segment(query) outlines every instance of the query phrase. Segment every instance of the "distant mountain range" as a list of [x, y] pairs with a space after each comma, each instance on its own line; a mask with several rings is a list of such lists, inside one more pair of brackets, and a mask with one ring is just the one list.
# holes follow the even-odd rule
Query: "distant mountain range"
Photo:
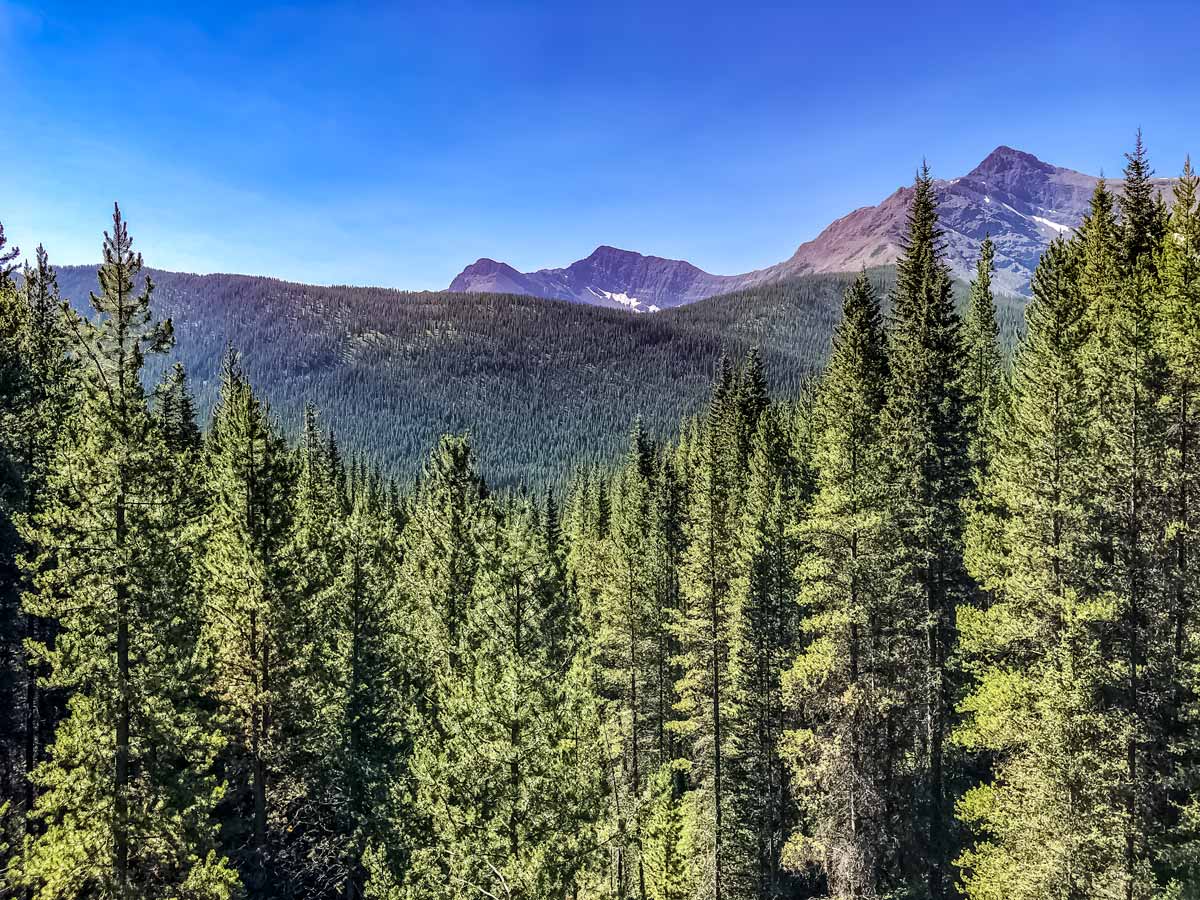
[[[522, 273], [507, 264], [484, 258], [467, 267], [451, 283], [449, 291], [522, 294], [650, 313], [719, 294], [816, 273], [842, 272], [893, 263], [899, 254], [912, 187], [901, 187], [877, 206], [860, 208], [833, 222], [811, 241], [800, 245], [791, 258], [767, 268], [739, 275], [712, 275], [685, 261], [660, 258], [606, 246], [598, 247], [591, 255], [564, 268]], [[996, 288], [1015, 294], [1027, 294], [1040, 255], [1055, 237], [1072, 232], [1082, 221], [1099, 178], [1043, 162], [1031, 154], [1001, 145], [965, 176], [937, 182], [942, 227], [945, 233], [946, 258], [953, 274], [964, 279], [972, 278], [980, 241], [989, 233], [996, 244]], [[1167, 190], [1172, 180], [1159, 178], [1159, 190]]]

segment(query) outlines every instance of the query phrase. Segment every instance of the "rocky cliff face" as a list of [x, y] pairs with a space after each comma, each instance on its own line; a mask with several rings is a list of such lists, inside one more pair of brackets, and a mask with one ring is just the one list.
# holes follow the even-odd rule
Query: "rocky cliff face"
[[[668, 308], [732, 290], [809, 273], [837, 272], [893, 263], [899, 255], [912, 188], [903, 186], [877, 206], [860, 208], [833, 222], [813, 240], [800, 245], [790, 259], [758, 271], [732, 276], [712, 275], [684, 261], [663, 259], [603, 246], [586, 258], [564, 268], [522, 274], [505, 264], [483, 258], [463, 271], [450, 286], [451, 291], [510, 292], [644, 311]], [[989, 233], [997, 246], [995, 286], [1000, 290], [1026, 295], [1040, 255], [1054, 238], [1071, 233], [1082, 222], [1098, 178], [1043, 162], [1031, 154], [1001, 145], [965, 176], [936, 182], [948, 264], [955, 275], [968, 280], [973, 274], [979, 243]], [[1159, 179], [1159, 190], [1169, 190], [1170, 179]]]

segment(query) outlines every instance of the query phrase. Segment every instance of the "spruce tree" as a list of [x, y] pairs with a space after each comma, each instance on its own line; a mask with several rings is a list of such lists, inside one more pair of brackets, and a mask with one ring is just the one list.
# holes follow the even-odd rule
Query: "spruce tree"
[[656, 773], [651, 786], [653, 800], [647, 818], [644, 854], [648, 897], [652, 900], [689, 900], [695, 889], [695, 875], [691, 860], [695, 853], [687, 825], [689, 820], [687, 805], [693, 795], [681, 795], [678, 786], [680, 781], [673, 768], [668, 766]]
[[1125, 168], [1123, 190], [1120, 199], [1121, 218], [1120, 257], [1122, 267], [1130, 272], [1143, 258], [1152, 264], [1160, 246], [1166, 225], [1164, 208], [1157, 199], [1153, 178], [1154, 172], [1150, 166], [1140, 128], [1136, 135], [1134, 152], [1126, 154], [1127, 163]]
[[551, 599], [561, 591], [557, 568], [538, 532], [533, 511], [523, 502], [504, 509], [497, 527], [484, 534], [471, 605], [467, 613], [460, 671], [440, 684], [442, 740], [420, 742], [413, 764], [421, 801], [432, 815], [434, 843], [428, 852], [439, 858], [447, 880], [435, 884], [427, 878], [414, 886], [420, 896], [472, 894], [521, 898], [565, 897], [596, 841], [589, 833], [597, 811], [596, 753], [586, 735], [595, 716], [575, 691], [574, 653], [555, 648], [549, 637], [564, 630], [562, 623], [549, 620], [563, 609]]
[[286, 690], [286, 672], [296, 653], [289, 639], [289, 570], [285, 554], [292, 513], [292, 472], [284, 442], [271, 424], [267, 408], [258, 400], [240, 368], [236, 352], [229, 350], [224, 359], [221, 390], [206, 444], [208, 491], [211, 505], [207, 515], [205, 552], [207, 638], [215, 661], [214, 688], [230, 744], [226, 756], [232, 776], [230, 801], [237, 825], [229, 836], [248, 888], [265, 893], [280, 875], [277, 864], [286, 827], [279, 827], [280, 812], [286, 804], [288, 774], [282, 766], [281, 729], [291, 711], [279, 698]]
[[779, 896], [785, 888], [781, 862], [783, 844], [793, 822], [782, 749], [786, 719], [780, 677], [795, 651], [798, 626], [795, 610], [795, 574], [800, 546], [794, 529], [807, 500], [792, 455], [792, 448], [778, 411], [769, 407], [760, 414], [751, 444], [749, 471], [741, 517], [736, 576], [732, 588], [734, 603], [730, 657], [731, 702], [738, 711], [729, 728], [735, 761], [731, 768], [731, 817], [736, 823], [735, 851], [728, 855], [737, 868], [730, 872], [729, 895], [754, 898]]
[[196, 419], [195, 404], [188, 385], [187, 376], [182, 364], [175, 363], [155, 391], [155, 411], [169, 449], [175, 453], [196, 453], [201, 447], [201, 435]]
[[599, 556], [596, 622], [592, 649], [598, 665], [604, 718], [610, 731], [616, 756], [613, 763], [623, 775], [612, 787], [612, 813], [618, 839], [614, 847], [614, 878], [631, 896], [646, 897], [645, 871], [641, 853], [640, 824], [651, 778], [663, 761], [658, 756], [659, 738], [667, 724], [657, 717], [664, 712], [658, 699], [666, 687], [657, 683], [661, 673], [656, 653], [662, 637], [655, 633], [655, 587], [653, 559], [653, 503], [655, 452], [638, 424], [634, 427], [626, 460], [612, 491], [609, 535], [592, 548]]
[[879, 300], [864, 272], [846, 292], [842, 320], [835, 331], [829, 365], [818, 389], [814, 410], [817, 494], [799, 535], [811, 546], [797, 572], [805, 645], [786, 676], [786, 688], [804, 726], [793, 734], [788, 746], [794, 791], [802, 811], [801, 822], [787, 849], [791, 867], [816, 867], [822, 872], [833, 897], [871, 897], [906, 888], [913, 881], [903, 854], [914, 845], [913, 824], [906, 808], [911, 799], [916, 722], [908, 666], [921, 657], [920, 614], [891, 592], [892, 526], [886, 515], [886, 459], [880, 420], [888, 379], [888, 363]]
[[198, 692], [205, 675], [197, 648], [200, 604], [179, 499], [186, 476], [176, 463], [151, 412], [141, 379], [144, 357], [171, 346], [171, 323], [154, 321], [150, 310], [151, 282], [134, 287], [143, 261], [134, 252], [120, 211], [114, 207], [113, 232], [105, 236], [99, 295], [91, 294], [98, 320], [68, 319], [85, 389], [83, 401], [49, 471], [45, 501], [22, 530], [34, 551], [35, 590], [28, 598], [28, 613], [54, 621], [59, 632], [53, 646], [33, 645], [36, 658], [50, 668], [49, 684], [71, 692], [66, 718], [56, 731], [49, 757], [33, 774], [39, 791], [34, 812], [44, 825], [21, 862], [18, 879], [37, 897], [229, 897], [236, 888], [237, 877], [215, 850], [214, 806], [222, 794], [211, 767], [221, 740], [209, 722]]
[[1176, 187], [1169, 225], [1158, 262], [1162, 282], [1164, 323], [1159, 336], [1169, 370], [1168, 434], [1171, 441], [1166, 488], [1170, 499], [1168, 564], [1170, 668], [1173, 695], [1165, 705], [1164, 736], [1172, 753], [1167, 772], [1169, 796], [1178, 813], [1163, 811], [1173, 826], [1165, 853], [1180, 885], [1200, 881], [1200, 805], [1195, 798], [1200, 795], [1200, 721], [1197, 717], [1200, 688], [1197, 649], [1196, 517], [1194, 510], [1198, 473], [1197, 392], [1200, 384], [1200, 209], [1197, 205], [1200, 181], [1188, 160]]
[[316, 721], [310, 729], [320, 759], [307, 790], [314, 835], [308, 842], [307, 863], [316, 892], [354, 900], [366, 896], [370, 855], [383, 854], [395, 859], [403, 842], [404, 784], [407, 769], [408, 699], [401, 691], [406, 675], [401, 621], [393, 584], [397, 562], [395, 532], [385, 518], [377, 491], [368, 484], [358, 484], [349, 516], [340, 525], [341, 567], [336, 574], [318, 642], [325, 680], [317, 685]]
[[986, 548], [970, 564], [994, 599], [987, 609], [964, 607], [958, 612], [963, 653], [976, 680], [963, 705], [965, 718], [956, 740], [969, 749], [993, 754], [991, 780], [967, 792], [958, 809], [965, 822], [975, 829], [977, 840], [958, 861], [969, 898], [1104, 897], [1123, 889], [1127, 824], [1122, 801], [1127, 723], [1108, 701], [1112, 660], [1107, 657], [1108, 634], [1118, 611], [1103, 590], [1094, 564], [1090, 444], [1095, 412], [1088, 390], [1084, 350], [1093, 337], [1087, 297], [1079, 290], [1080, 240], [1053, 243], [1036, 269], [1024, 338], [1016, 354], [1010, 412], [997, 436], [997, 453], [987, 481], [988, 503], [972, 519], [971, 528], [995, 535], [975, 545]]
[[969, 492], [969, 425], [962, 375], [963, 346], [961, 322], [955, 309], [949, 273], [942, 259], [942, 236], [938, 225], [936, 188], [926, 165], [916, 179], [907, 222], [907, 232], [897, 271], [890, 342], [890, 385], [883, 420], [890, 452], [891, 512], [900, 542], [895, 591], [925, 620], [922, 674], [916, 681], [924, 727], [921, 742], [923, 793], [917, 808], [927, 842], [922, 851], [926, 862], [927, 890], [933, 899], [947, 893], [947, 867], [953, 851], [950, 845], [948, 778], [945, 741], [954, 705], [949, 663], [954, 650], [953, 616], [956, 606], [971, 594], [962, 559], [963, 503]]
[[[0, 699], [0, 791], [0, 802], [7, 800], [8, 817], [0, 817], [0, 833], [9, 824], [9, 849], [14, 852], [38, 831], [38, 822], [27, 813], [33, 809], [37, 787], [28, 776], [44, 757], [61, 713], [61, 698], [38, 680], [47, 670], [32, 664], [25, 649], [25, 642], [53, 644], [53, 622], [21, 611], [20, 593], [31, 585], [33, 570], [22, 571], [18, 561], [27, 548], [16, 531], [16, 518], [34, 519], [41, 510], [56, 446], [78, 397], [55, 274], [41, 245], [37, 248], [34, 266], [25, 265], [20, 289], [7, 277], [0, 285], [0, 417]], [[3, 240], [0, 235], [0, 254], [5, 254]]]
[[695, 818], [689, 825], [696, 834], [698, 896], [720, 900], [724, 895], [723, 873], [729, 849], [727, 817], [730, 785], [727, 780], [729, 656], [733, 607], [731, 589], [736, 563], [734, 506], [743, 474], [739, 468], [737, 375], [731, 363], [725, 358], [718, 369], [709, 410], [699, 427], [691, 449], [693, 478], [689, 508], [689, 531], [681, 578], [686, 605], [677, 625], [683, 675], [678, 684], [680, 716], [674, 727], [689, 747], [692, 787], [697, 792], [690, 805]]
[[990, 453], [989, 440], [995, 430], [993, 420], [1003, 400], [1004, 365], [999, 343], [999, 329], [991, 283], [994, 270], [994, 245], [989, 236], [981, 244], [975, 279], [971, 282], [963, 341], [967, 354], [963, 388], [968, 406], [968, 420], [971, 431], [970, 456], [973, 476], [977, 485], [983, 481]]
[[472, 661], [468, 623], [476, 587], [482, 545], [492, 520], [492, 505], [477, 470], [473, 448], [465, 436], [444, 436], [426, 461], [413, 503], [411, 518], [401, 539], [402, 560], [396, 585], [401, 616], [407, 627], [402, 637], [408, 675], [401, 687], [412, 706], [414, 720], [413, 807], [405, 839], [412, 849], [401, 862], [405, 872], [390, 871], [393, 877], [405, 879], [409, 890], [426, 892], [417, 896], [442, 896], [432, 891], [456, 892], [463, 886], [450, 884], [450, 859], [443, 851], [438, 825], [442, 764], [455, 737], [450, 694], [467, 675]]
[[[1113, 249], [1121, 247], [1119, 232], [1105, 233], [1113, 216], [1099, 207], [1083, 226], [1085, 279], [1083, 283], [1091, 333], [1083, 352], [1088, 395], [1096, 411], [1088, 436], [1093, 483], [1092, 516], [1104, 595], [1114, 606], [1116, 618], [1108, 639], [1113, 657], [1110, 664], [1123, 674], [1113, 687], [1128, 728], [1124, 812], [1127, 839], [1125, 882], [1131, 892], [1146, 881], [1152, 842], [1161, 810], [1163, 749], [1160, 737], [1169, 650], [1161, 627], [1166, 597], [1162, 543], [1159, 539], [1167, 510], [1162, 487], [1166, 473], [1166, 366], [1160, 350], [1156, 277], [1150, 257], [1127, 258], [1125, 269]], [[1127, 252], [1131, 212], [1126, 211], [1125, 231]], [[1106, 199], [1098, 190], [1096, 203]]]

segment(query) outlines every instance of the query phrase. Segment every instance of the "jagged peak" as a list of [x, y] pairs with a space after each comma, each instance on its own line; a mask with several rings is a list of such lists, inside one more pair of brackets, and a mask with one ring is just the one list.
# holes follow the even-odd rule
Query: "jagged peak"
[[1004, 145], [1000, 145], [995, 149], [969, 173], [968, 177], [992, 174], [999, 172], [1005, 172], [1015, 169], [1022, 169], [1046, 171], [1052, 171], [1054, 167], [1044, 162], [1032, 154]]

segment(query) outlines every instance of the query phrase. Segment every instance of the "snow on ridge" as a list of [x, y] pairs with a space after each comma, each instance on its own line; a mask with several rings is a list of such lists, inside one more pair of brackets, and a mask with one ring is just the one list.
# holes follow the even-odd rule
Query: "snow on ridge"
[[1048, 219], [1034, 215], [1029, 217], [1034, 221], [1057, 232], [1061, 235], [1065, 235], [1075, 230], [1070, 226], [1054, 222]]
[[610, 300], [635, 312], [656, 312], [660, 310], [657, 306], [651, 305], [643, 309], [640, 305], [642, 301], [623, 292], [612, 292], [587, 286], [587, 290], [597, 297]]

